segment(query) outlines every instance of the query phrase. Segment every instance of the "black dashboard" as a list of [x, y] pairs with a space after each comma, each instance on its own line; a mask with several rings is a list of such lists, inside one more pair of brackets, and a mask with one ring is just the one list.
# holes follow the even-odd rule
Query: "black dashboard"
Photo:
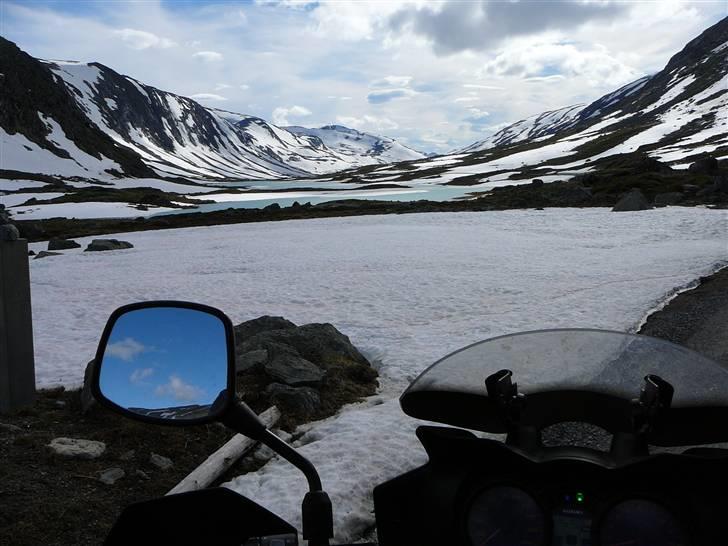
[[417, 432], [430, 458], [428, 464], [377, 487], [374, 496], [380, 546], [425, 546], [439, 544], [474, 546], [714, 546], [728, 543], [728, 450], [698, 449], [681, 454], [653, 455], [618, 466], [610, 463], [597, 452], [545, 450], [540, 456], [526, 455], [495, 441], [480, 439], [465, 431], [438, 427], [421, 427]]

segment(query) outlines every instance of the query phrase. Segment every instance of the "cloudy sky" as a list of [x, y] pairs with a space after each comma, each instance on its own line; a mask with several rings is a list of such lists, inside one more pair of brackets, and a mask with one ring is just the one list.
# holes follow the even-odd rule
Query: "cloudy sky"
[[193, 98], [206, 105], [259, 116], [280, 125], [317, 126], [334, 123], [394, 137], [419, 150], [442, 152], [477, 141], [509, 122], [550, 109], [593, 100], [641, 76], [658, 71], [685, 43], [727, 14], [725, 1], [686, 2], [667, 0], [612, 2], [602, 0], [405, 2], [391, 0], [375, 2], [209, 1], [1, 1], [0, 33], [36, 57], [99, 62], [153, 86]]

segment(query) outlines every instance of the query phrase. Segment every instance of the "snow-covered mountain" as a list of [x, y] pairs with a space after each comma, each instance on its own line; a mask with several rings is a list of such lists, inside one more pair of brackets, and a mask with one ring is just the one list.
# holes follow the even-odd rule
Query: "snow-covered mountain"
[[461, 153], [476, 152], [500, 146], [515, 144], [519, 142], [548, 138], [562, 129], [572, 126], [574, 121], [586, 105], [578, 104], [531, 116], [509, 125], [498, 131], [486, 139], [476, 142], [460, 150]]
[[409, 163], [396, 168], [382, 167], [365, 174], [364, 180], [371, 182], [380, 177], [395, 181], [406, 181], [416, 177], [432, 182], [473, 185], [528, 178], [534, 174], [547, 181], [565, 178], [593, 170], [603, 159], [622, 154], [636, 152], [646, 154], [680, 169], [706, 153], [718, 158], [728, 158], [728, 18], [725, 18], [688, 43], [682, 50], [671, 58], [663, 70], [654, 75], [641, 78], [587, 105], [575, 105], [533, 116], [510, 125], [488, 138], [448, 155]]
[[[0, 39], [4, 115], [0, 115], [0, 123], [3, 153], [0, 170], [95, 178], [118, 174], [141, 176], [178, 176], [203, 179], [235, 178], [242, 179], [272, 179], [318, 175], [354, 167], [424, 157], [390, 139], [368, 135], [361, 146], [327, 145], [329, 131], [324, 130], [322, 136], [302, 130], [293, 132], [270, 124], [260, 118], [204, 107], [191, 99], [151, 87], [100, 64], [63, 61], [40, 61], [31, 57], [6, 40]], [[337, 134], [352, 131], [345, 128], [337, 128]]]
[[361, 161], [360, 157], [375, 158], [382, 163], [391, 163], [425, 158], [423, 153], [413, 150], [390, 138], [378, 136], [339, 125], [329, 125], [319, 128], [308, 128], [297, 126], [289, 126], [284, 129], [298, 135], [305, 135], [317, 138], [327, 147], [344, 156], [350, 156], [352, 162]]

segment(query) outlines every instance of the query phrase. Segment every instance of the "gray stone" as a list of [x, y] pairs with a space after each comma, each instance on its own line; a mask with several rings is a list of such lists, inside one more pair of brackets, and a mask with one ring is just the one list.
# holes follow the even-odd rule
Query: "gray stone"
[[84, 374], [83, 386], [80, 393], [81, 413], [85, 415], [95, 406], [96, 402], [91, 389], [94, 365], [95, 363], [95, 359], [93, 359], [87, 363]]
[[19, 239], [20, 235], [18, 229], [14, 225], [10, 224], [0, 225], [0, 241], [15, 241]]
[[59, 408], [64, 408], [68, 405], [67, 404], [65, 401], [61, 400], [56, 400], [55, 402], [55, 406]]
[[62, 253], [58, 252], [44, 251], [40, 251], [34, 258], [35, 260], [40, 259], [47, 257], [54, 256], [62, 255]]
[[84, 251], [103, 251], [116, 250], [132, 248], [134, 247], [131, 243], [114, 239], [94, 239], [87, 247]]
[[59, 437], [52, 440], [48, 446], [52, 453], [59, 456], [82, 459], [95, 459], [100, 457], [106, 451], [106, 446], [104, 442], [81, 439], [76, 439], [63, 437]]
[[125, 476], [125, 472], [122, 468], [114, 467], [101, 472], [99, 479], [103, 484], [112, 485]]
[[272, 378], [291, 386], [310, 385], [315, 385], [321, 382], [325, 374], [325, 371], [299, 355], [289, 351], [279, 350], [274, 353], [264, 367], [264, 372]]
[[258, 349], [236, 355], [236, 372], [241, 373], [247, 371], [252, 370], [261, 366], [268, 360], [268, 353], [267, 349]]
[[310, 387], [292, 387], [278, 383], [271, 383], [266, 387], [265, 392], [270, 398], [271, 402], [279, 406], [283, 409], [297, 414], [312, 415], [320, 409], [321, 405], [321, 401], [319, 393]]
[[153, 465], [162, 470], [166, 470], [170, 469], [173, 465], [172, 460], [166, 457], [159, 455], [155, 453], [151, 453], [149, 462]]
[[35, 251], [31, 250], [28, 251], [28, 256], [34, 256], [36, 255]]
[[534, 187], [540, 187], [544, 185], [544, 181], [541, 179], [533, 179], [531, 183], [531, 186]]
[[136, 476], [146, 481], [150, 480], [151, 479], [149, 475], [141, 469], [137, 469], [135, 473]]
[[75, 241], [67, 239], [55, 238], [48, 241], [48, 251], [59, 250], [65, 250], [77, 248], [81, 248], [81, 245]]
[[662, 207], [666, 206], [675, 205], [681, 202], [684, 198], [684, 194], [680, 192], [667, 192], [655, 195], [654, 204], [657, 207]]
[[652, 207], [646, 198], [640, 190], [635, 189], [630, 192], [621, 198], [613, 208], [612, 211], [617, 212], [639, 211], [651, 209]]

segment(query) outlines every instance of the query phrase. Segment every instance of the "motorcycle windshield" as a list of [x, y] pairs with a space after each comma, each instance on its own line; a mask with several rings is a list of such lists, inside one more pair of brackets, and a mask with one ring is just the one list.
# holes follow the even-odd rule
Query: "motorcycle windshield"
[[402, 395], [401, 402], [405, 412], [414, 417], [492, 432], [505, 432], [507, 427], [501, 406], [488, 398], [485, 382], [487, 377], [503, 369], [513, 371], [512, 380], [525, 397], [525, 417], [539, 427], [565, 420], [592, 422], [612, 432], [629, 429], [634, 412], [633, 400], [638, 398], [646, 375], [656, 375], [675, 387], [668, 421], [661, 423], [673, 429], [656, 432], [652, 438], [659, 445], [681, 445], [728, 441], [728, 370], [710, 359], [683, 347], [660, 339], [609, 331], [580, 329], [535, 331], [503, 336], [476, 343], [446, 356], [425, 370]]

